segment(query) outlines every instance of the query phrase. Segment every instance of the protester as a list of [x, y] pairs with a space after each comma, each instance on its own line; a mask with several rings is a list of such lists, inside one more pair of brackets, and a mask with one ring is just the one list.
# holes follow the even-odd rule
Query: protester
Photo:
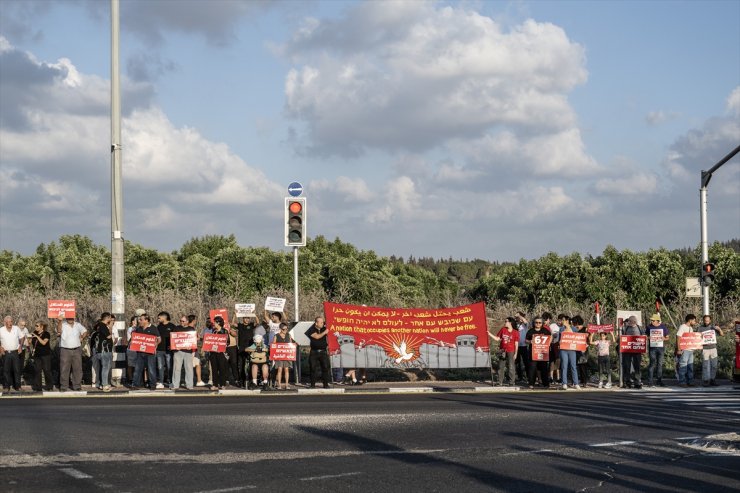
[[598, 388], [602, 388], [610, 389], [612, 386], [611, 370], [610, 351], [611, 344], [615, 344], [615, 337], [613, 332], [598, 332], [598, 338], [596, 339], [596, 334], [591, 334], [589, 343], [597, 347], [597, 356], [599, 372], [599, 379]]
[[703, 334], [702, 367], [702, 382], [704, 387], [713, 386], [717, 386], [716, 377], [718, 363], [717, 340], [718, 336], [724, 336], [724, 331], [718, 326], [712, 325], [712, 317], [709, 315], [703, 315], [702, 324], [697, 330]]
[[126, 376], [127, 376], [126, 381], [129, 386], [133, 385], [133, 376], [136, 365], [137, 357], [137, 352], [130, 349], [131, 338], [131, 334], [138, 326], [138, 316], [135, 315], [130, 318], [129, 326], [126, 331], [126, 343], [127, 341], [126, 358], [127, 367]]
[[170, 385], [172, 377], [172, 360], [173, 354], [170, 348], [170, 332], [175, 329], [175, 325], [171, 322], [171, 318], [169, 313], [165, 311], [161, 311], [158, 315], [158, 329], [160, 336], [160, 341], [157, 347], [156, 353], [157, 369], [157, 380], [156, 389], [164, 389], [166, 384]]
[[[665, 343], [669, 338], [669, 330], [662, 322], [660, 314], [656, 313], [650, 317], [650, 325], [647, 331], [649, 350], [648, 383], [648, 387], [654, 387], [654, 376], [657, 377], [657, 385], [661, 387], [665, 386], [662, 380], [664, 360]], [[655, 340], [652, 339], [655, 334]]]
[[[584, 386], [587, 386], [589, 381], [589, 368], [588, 348], [584, 351], [576, 351], [576, 362], [578, 373], [579, 382]], [[589, 338], [588, 330], [584, 323], [583, 319], [580, 315], [576, 315], [571, 319], [571, 323], [575, 331], [581, 334], [586, 334], [586, 340], [590, 339]]]
[[530, 389], [534, 389], [535, 382], [537, 373], [539, 372], [542, 385], [545, 389], [549, 389], [549, 363], [546, 361], [538, 361], [533, 358], [532, 340], [535, 335], [551, 335], [550, 330], [544, 326], [542, 318], [536, 318], [533, 323], [533, 327], [528, 330], [525, 338], [527, 346], [529, 347], [529, 354], [528, 383]]
[[267, 346], [271, 345], [273, 340], [275, 336], [280, 330], [280, 325], [283, 321], [284, 315], [282, 312], [273, 312], [269, 314], [265, 309], [265, 318], [267, 325]]
[[[289, 383], [289, 376], [290, 370], [293, 365], [293, 361], [276, 361], [274, 362], [276, 369], [276, 386], [278, 389], [287, 390]], [[273, 343], [291, 343], [295, 344], [295, 342], [288, 331], [288, 326], [284, 321], [280, 325], [280, 330], [273, 340]], [[281, 384], [283, 375], [285, 384]]]
[[[143, 386], [143, 376], [144, 368], [147, 367], [148, 379], [148, 383], [150, 390], [155, 390], [157, 381], [157, 355], [146, 353], [142, 351], [138, 351], [136, 365], [134, 373], [134, 389], [139, 388]], [[151, 324], [151, 317], [147, 314], [139, 315], [138, 327], [133, 331], [136, 333], [154, 335], [158, 346], [161, 341], [159, 330]]]
[[310, 344], [309, 362], [310, 374], [310, 387], [315, 388], [318, 372], [320, 367], [322, 375], [323, 388], [330, 388], [329, 384], [331, 377], [330, 364], [328, 352], [328, 342], [327, 337], [329, 330], [325, 325], [325, 319], [320, 316], [315, 318], [315, 321], [304, 334], [309, 338]]
[[21, 391], [21, 369], [20, 354], [23, 348], [24, 338], [19, 327], [13, 324], [13, 318], [9, 315], [4, 317], [4, 325], [0, 332], [0, 355], [4, 355], [3, 362], [4, 386], [4, 392], [9, 392], [12, 383], [14, 390]]
[[694, 376], [693, 367], [694, 355], [693, 350], [678, 350], [680, 338], [685, 334], [694, 333], [694, 328], [697, 324], [696, 316], [692, 314], [688, 314], [685, 318], [685, 323], [680, 326], [676, 335], [676, 353], [679, 357], [678, 366], [678, 385], [683, 388], [696, 386], [692, 382]]
[[112, 364], [112, 336], [109, 326], [112, 316], [109, 312], [104, 312], [93, 327], [90, 339], [90, 346], [92, 353], [93, 366], [96, 376], [96, 381], [95, 386], [105, 392], [109, 392], [111, 388], [110, 385], [109, 374]]
[[518, 380], [526, 382], [527, 380], [527, 373], [529, 364], [528, 357], [529, 356], [526, 344], [526, 335], [529, 328], [529, 323], [525, 313], [519, 310], [516, 317], [517, 321], [517, 328], [519, 335], [518, 348], [516, 362], [516, 369]]
[[562, 380], [559, 374], [561, 365], [559, 350], [559, 344], [560, 338], [559, 334], [562, 327], [562, 317], [565, 317], [564, 313], [558, 316], [558, 323], [552, 322], [552, 315], [548, 312], [544, 312], [542, 316], [543, 322], [543, 327], [548, 328], [551, 336], [550, 355], [549, 359], [550, 363], [549, 368], [549, 381], [555, 384], [559, 384]]
[[243, 317], [241, 322], [237, 324], [237, 339], [238, 351], [237, 362], [239, 375], [238, 380], [242, 383], [242, 387], [246, 386], [249, 379], [248, 375], [251, 375], [249, 364], [249, 354], [246, 349], [252, 345], [256, 326], [260, 322], [256, 314], [248, 317]]
[[60, 338], [60, 391], [63, 392], [69, 390], [70, 380], [71, 375], [72, 390], [81, 391], [82, 375], [82, 346], [88, 334], [87, 329], [73, 318], [66, 318], [61, 313], [57, 320], [57, 334]]
[[17, 324], [21, 332], [22, 339], [21, 346], [21, 351], [19, 354], [19, 358], [21, 370], [21, 378], [23, 384], [23, 374], [26, 373], [26, 367], [28, 359], [28, 355], [30, 354], [30, 347], [31, 339], [29, 331], [27, 327], [27, 322], [25, 318], [19, 317]]
[[515, 364], [518, 351], [519, 332], [515, 329], [516, 321], [513, 317], [507, 317], [505, 324], [499, 331], [497, 335], [492, 334], [489, 330], [488, 334], [495, 340], [500, 342], [500, 355], [498, 363], [498, 379], [499, 385], [504, 385], [505, 368], [508, 368], [508, 374], [511, 386], [516, 384], [516, 375]]
[[269, 382], [269, 368], [268, 363], [269, 347], [264, 342], [264, 336], [258, 334], [253, 337], [253, 344], [246, 349], [250, 356], [251, 370], [251, 384], [248, 386], [253, 389], [258, 387], [258, 382], [257, 380], [259, 371], [261, 370], [261, 385], [263, 390], [266, 390]]
[[243, 383], [240, 373], [238, 359], [239, 354], [238, 347], [238, 329], [232, 324], [227, 331], [228, 335], [226, 353], [227, 360], [229, 371], [229, 380], [231, 386], [238, 387], [242, 387]]
[[[577, 367], [577, 351], [573, 350], [565, 350], [560, 348], [561, 369], [562, 387], [563, 391], [568, 389], [568, 371], [570, 368], [573, 385], [576, 390], [581, 390], [579, 383]], [[566, 332], [578, 332], [572, 328], [570, 317], [561, 314], [557, 317], [561, 324], [560, 337]]]
[[[621, 359], [622, 363], [623, 381], [623, 387], [629, 388], [642, 389], [641, 376], [641, 369], [642, 353], [622, 353]], [[644, 331], [638, 324], [636, 316], [630, 316], [626, 322], [622, 335], [631, 336], [635, 336], [644, 335]]]
[[[222, 352], [209, 352], [209, 357], [211, 368], [213, 372], [212, 380], [215, 387], [220, 390], [225, 388], [227, 384], [228, 372], [229, 371], [226, 353]], [[213, 318], [213, 329], [212, 333], [218, 335], [224, 335], [228, 336], [228, 332], [225, 326], [224, 320], [220, 315]]]
[[[181, 373], [184, 366], [185, 385], [187, 390], [192, 390], [194, 385], [193, 378], [193, 354], [196, 349], [173, 349], [173, 374], [170, 385], [172, 389], [179, 389], [181, 385]], [[194, 325], [196, 320], [194, 315], [180, 317], [180, 325], [176, 326], [170, 333], [170, 338], [173, 333], [187, 332], [196, 335], [197, 342], [197, 331]]]
[[[34, 377], [32, 389], [38, 392], [44, 390], [49, 391], [53, 390], [53, 384], [51, 368], [51, 357], [50, 334], [48, 331], [48, 324], [42, 321], [38, 321], [35, 325], [34, 330], [31, 334], [31, 353], [34, 363]], [[43, 374], [43, 387], [42, 384], [42, 372]]]
[[[200, 331], [199, 340], [202, 344], [203, 339], [206, 334], [210, 334], [214, 332], [213, 322], [208, 318], [205, 323], [205, 327]], [[208, 365], [208, 373], [209, 377], [208, 379], [207, 386], [213, 386], [213, 371], [212, 366], [210, 360], [210, 352], [204, 351], [205, 360], [207, 361]]]

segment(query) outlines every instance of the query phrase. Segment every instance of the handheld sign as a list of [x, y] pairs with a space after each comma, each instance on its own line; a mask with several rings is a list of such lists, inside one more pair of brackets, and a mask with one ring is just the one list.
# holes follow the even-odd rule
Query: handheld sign
[[186, 331], [182, 332], [170, 332], [170, 349], [175, 350], [193, 350], [197, 349], [197, 333], [194, 331]]
[[129, 348], [134, 351], [141, 352], [148, 354], [155, 354], [157, 344], [156, 335], [133, 332], [131, 335], [131, 342]]
[[203, 339], [203, 351], [210, 352], [222, 353], [226, 352], [228, 334], [210, 334], [204, 334]]
[[549, 352], [550, 346], [551, 336], [542, 334], [536, 334], [532, 336], [531, 343], [531, 349], [532, 361], [549, 361]]
[[686, 350], [695, 350], [702, 349], [703, 345], [703, 338], [701, 333], [693, 332], [684, 334], [678, 339], [679, 350], [683, 351]]
[[270, 347], [270, 361], [296, 361], [296, 351], [297, 345], [292, 343], [273, 343]]
[[716, 332], [712, 329], [708, 330], [706, 330], [701, 332], [703, 345], [708, 345], [717, 344]]
[[596, 325], [598, 324], [589, 324], [586, 330], [590, 333], [600, 333], [604, 332], [607, 333], [614, 332], [614, 325], [612, 324]]
[[47, 318], [57, 318], [60, 314], [67, 318], [75, 318], [76, 314], [76, 304], [75, 300], [47, 300]]
[[576, 332], [565, 331], [560, 334], [560, 350], [582, 351], [586, 351], [588, 347], [587, 341], [589, 334]]
[[228, 310], [224, 308], [219, 309], [214, 309], [210, 310], [209, 315], [211, 322], [213, 322], [216, 316], [221, 316], [224, 321], [224, 327], [229, 330], [230, 324], [228, 316]]
[[647, 349], [647, 336], [641, 335], [626, 335], [620, 337], [620, 353], [645, 353]]
[[267, 297], [265, 303], [265, 309], [269, 312], [283, 312], [286, 303], [286, 299], [284, 298], [271, 297]]
[[237, 319], [238, 318], [251, 317], [255, 315], [256, 304], [252, 303], [240, 303], [235, 305], [235, 310]]
[[664, 335], [662, 329], [656, 329], [654, 328], [649, 330], [650, 343], [650, 347], [655, 348], [660, 348], [664, 347]]

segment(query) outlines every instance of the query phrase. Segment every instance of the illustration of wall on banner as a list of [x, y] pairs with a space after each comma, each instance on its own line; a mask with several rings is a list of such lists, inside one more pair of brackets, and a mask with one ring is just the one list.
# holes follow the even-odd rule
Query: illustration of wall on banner
[[348, 305], [325, 302], [324, 307], [329, 334], [329, 348], [332, 366], [346, 368], [435, 368], [439, 369], [489, 367], [491, 363], [484, 303], [479, 303], [451, 308], [433, 310], [423, 309], [397, 309]]

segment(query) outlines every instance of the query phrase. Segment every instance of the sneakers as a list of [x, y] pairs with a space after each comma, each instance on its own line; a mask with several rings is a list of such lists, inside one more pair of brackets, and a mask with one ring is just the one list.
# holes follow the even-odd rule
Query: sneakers
[[603, 382], [599, 381], [598, 386], [599, 389], [603, 388], [604, 385]]
[[109, 386], [105, 386], [102, 388], [103, 392], [109, 392], [111, 391], [111, 387]]
[[568, 388], [567, 384], [563, 384], [562, 386], [562, 390], [568, 390]]
[[206, 386], [206, 382], [205, 384], [204, 382], [199, 380], [196, 384], [196, 387], [201, 387]]
[[577, 384], [576, 386], [575, 384], [575, 389], [578, 390], [582, 390], [581, 386]]
[[161, 383], [157, 383], [156, 385], [156, 389], [164, 389], [164, 385]]
[[607, 384], [605, 386], [606, 389], [610, 389], [612, 388], [612, 384], [611, 382], [607, 382]]

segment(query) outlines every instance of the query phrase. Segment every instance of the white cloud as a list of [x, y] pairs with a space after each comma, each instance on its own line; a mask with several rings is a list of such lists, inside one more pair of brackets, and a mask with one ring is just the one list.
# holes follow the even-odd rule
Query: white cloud
[[731, 92], [727, 99], [726, 103], [727, 111], [737, 117], [740, 116], [740, 85]]
[[594, 187], [597, 193], [602, 194], [618, 196], [642, 196], [657, 191], [659, 181], [658, 176], [652, 173], [641, 172], [637, 172], [632, 175], [622, 178], [604, 178], [597, 181]]
[[371, 201], [375, 195], [369, 188], [366, 182], [361, 178], [352, 178], [344, 176], [340, 176], [332, 181], [326, 179], [316, 180], [312, 180], [309, 184], [308, 189], [309, 193], [316, 193], [322, 195], [332, 194], [339, 197], [345, 204], [362, 203], [367, 203]]
[[675, 120], [681, 115], [677, 112], [667, 112], [660, 110], [655, 111], [651, 111], [646, 115], [645, 120], [648, 125], [656, 126], [667, 121]]
[[[419, 206], [421, 202], [421, 198], [412, 179], [406, 176], [402, 176], [388, 182], [386, 186], [385, 200], [386, 204], [369, 215], [369, 221], [372, 223], [386, 223], [392, 220], [406, 220], [412, 217], [419, 217], [420, 213]], [[429, 219], [432, 215], [428, 215], [424, 218]]]

